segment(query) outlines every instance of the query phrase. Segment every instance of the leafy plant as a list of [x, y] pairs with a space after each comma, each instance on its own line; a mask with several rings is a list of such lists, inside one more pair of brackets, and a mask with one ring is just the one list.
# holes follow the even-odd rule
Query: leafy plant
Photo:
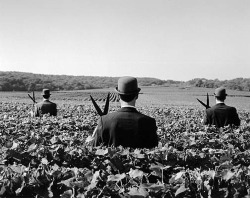
[[[104, 147], [90, 148], [86, 142], [87, 137], [91, 135], [96, 125], [97, 115], [91, 104], [81, 107], [74, 105], [64, 105], [58, 117], [48, 117], [34, 118], [26, 115], [30, 110], [28, 105], [8, 102], [0, 104], [0, 197], [74, 197], [78, 198], [87, 197], [193, 197], [207, 198], [230, 197], [250, 197], [249, 187], [250, 181], [249, 172], [250, 162], [249, 141], [250, 135], [249, 114], [243, 111], [239, 112], [243, 123], [240, 128], [226, 128], [219, 130], [213, 127], [203, 126], [200, 121], [203, 111], [190, 108], [171, 107], [167, 108], [138, 108], [141, 112], [155, 116], [157, 123], [160, 142], [157, 148], [151, 149], [139, 149]], [[117, 110], [114, 107], [111, 111]]]

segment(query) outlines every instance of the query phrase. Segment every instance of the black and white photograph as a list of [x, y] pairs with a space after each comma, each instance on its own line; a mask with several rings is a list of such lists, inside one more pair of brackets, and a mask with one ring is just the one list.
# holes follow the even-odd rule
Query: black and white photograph
[[250, 7], [250, 0], [0, 0], [0, 198], [250, 198]]

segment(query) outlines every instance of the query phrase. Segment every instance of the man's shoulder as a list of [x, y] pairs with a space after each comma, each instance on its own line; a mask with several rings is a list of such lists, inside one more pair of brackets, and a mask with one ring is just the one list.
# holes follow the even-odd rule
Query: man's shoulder
[[227, 106], [230, 111], [236, 111], [236, 108], [232, 106]]
[[224, 111], [225, 110], [230, 111], [234, 111], [237, 109], [235, 107], [229, 106], [223, 103], [224, 104], [217, 104], [213, 106], [210, 108], [206, 109], [206, 112], [209, 113], [216, 111], [220, 111], [223, 110]]
[[154, 118], [149, 116], [142, 113], [140, 113], [141, 118], [148, 120], [156, 120]]
[[56, 106], [56, 103], [50, 101], [51, 104]]
[[205, 110], [207, 114], [211, 114], [215, 111], [217, 111], [215, 110], [219, 107], [215, 105]]
[[50, 101], [50, 100], [46, 100], [42, 102], [45, 104], [57, 105], [56, 104], [56, 103]]
[[211, 106], [211, 107], [206, 109], [206, 111], [209, 111], [207, 112], [212, 111], [215, 109], [219, 107], [216, 105], [213, 106]]
[[44, 100], [46, 101], [42, 101], [36, 104], [37, 107], [45, 106], [49, 106], [47, 105], [52, 106], [56, 106], [56, 103], [50, 102], [52, 101]]
[[224, 109], [232, 110], [236, 110], [236, 108], [235, 107], [224, 104], [224, 106], [223, 104]]
[[118, 111], [114, 111], [116, 112], [111, 112], [105, 115], [103, 115], [100, 117], [104, 120], [112, 119], [116, 117], [118, 117], [122, 114]]
[[38, 107], [43, 105], [43, 101], [39, 102], [34, 105]]
[[[135, 117], [148, 120], [155, 120], [155, 119], [136, 110], [136, 111], [127, 112], [131, 114], [131, 117]], [[112, 112], [102, 116], [102, 119], [106, 120], [107, 119], [111, 119], [122, 116], [123, 115], [123, 111], [118, 111], [120, 110], [113, 112]]]

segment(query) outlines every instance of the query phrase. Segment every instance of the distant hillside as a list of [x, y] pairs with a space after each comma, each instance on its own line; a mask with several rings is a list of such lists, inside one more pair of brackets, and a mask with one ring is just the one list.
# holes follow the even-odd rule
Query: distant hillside
[[[117, 83], [118, 77], [111, 77], [89, 76], [83, 76], [61, 75], [52, 75], [38, 74], [22, 72], [0, 72], [0, 91], [40, 91], [44, 88], [48, 88], [53, 91], [66, 90], [79, 90], [116, 87]], [[222, 86], [232, 90], [246, 91], [250, 91], [250, 78], [238, 78], [230, 80], [225, 80], [221, 81], [217, 79], [213, 80], [209, 80], [204, 78], [196, 78], [185, 82], [181, 81], [167, 80], [162, 80], [155, 78], [144, 77], [146, 78], [138, 78], [139, 86], [180, 86], [197, 87], [216, 88]]]
[[[21, 72], [0, 72], [0, 91], [39, 91], [44, 88], [48, 88], [52, 90], [80, 90], [100, 88], [116, 87], [117, 83], [118, 77], [108, 77], [86, 76], [81, 76], [59, 75], [53, 75], [37, 74]], [[174, 85], [182, 83], [178, 81], [168, 80], [167, 81], [154, 78], [138, 78], [138, 82], [140, 86], [161, 86], [166, 85], [164, 86]]]
[[197, 78], [186, 82], [187, 85], [192, 86], [198, 87], [215, 88], [220, 87], [222, 86], [227, 88], [228, 89], [242, 91], [250, 91], [250, 78], [237, 78], [230, 80], [225, 80], [221, 81], [217, 79], [213, 80], [209, 80], [204, 78]]

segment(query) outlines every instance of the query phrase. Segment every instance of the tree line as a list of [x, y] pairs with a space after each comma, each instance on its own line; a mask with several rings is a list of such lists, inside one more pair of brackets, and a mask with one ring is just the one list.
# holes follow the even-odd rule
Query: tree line
[[[116, 87], [117, 83], [118, 77], [111, 77], [89, 76], [83, 76], [61, 75], [52, 75], [38, 74], [22, 72], [0, 72], [0, 91], [39, 91], [43, 89], [43, 88], [47, 88], [54, 91], [67, 90], [81, 90], [103, 88]], [[138, 82], [140, 86], [156, 86], [169, 84], [180, 83], [177, 81], [166, 81], [154, 78], [138, 78]]]
[[[115, 87], [117, 86], [118, 77], [85, 76], [59, 75], [52, 75], [38, 74], [22, 72], [0, 72], [0, 91], [40, 91], [44, 88], [48, 88], [53, 91], [68, 90], [80, 90]], [[225, 80], [221, 81], [217, 79], [213, 80], [209, 80], [204, 78], [196, 78], [185, 82], [183, 81], [166, 80], [162, 80], [155, 78], [144, 77], [146, 78], [138, 78], [139, 86], [190, 86], [195, 87], [216, 88], [222, 86], [232, 90], [246, 91], [250, 91], [250, 78], [238, 78], [230, 80]]]
[[217, 79], [213, 80], [209, 80], [204, 78], [197, 78], [189, 81], [187, 81], [187, 84], [191, 86], [200, 87], [211, 88], [215, 88], [223, 86], [227, 88], [228, 89], [242, 91], [250, 91], [250, 78], [237, 78], [230, 80], [225, 80], [221, 81]]

